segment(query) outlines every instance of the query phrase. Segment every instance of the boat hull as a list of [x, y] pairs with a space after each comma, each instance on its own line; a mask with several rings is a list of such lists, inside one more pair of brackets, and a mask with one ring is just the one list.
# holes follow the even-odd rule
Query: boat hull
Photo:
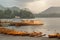
[[38, 32], [27, 33], [29, 32], [17, 31], [5, 28], [0, 28], [0, 34], [3, 34], [16, 36], [28, 36], [33, 37], [37, 36], [41, 37], [42, 36], [42, 32], [36, 33]]
[[29, 25], [33, 26], [36, 25], [34, 26], [38, 25], [36, 26], [43, 25], [43, 23], [36, 23], [26, 22], [28, 23], [22, 22], [24, 23], [20, 22], [13, 22], [9, 24], [11, 25], [9, 26], [31, 26]]

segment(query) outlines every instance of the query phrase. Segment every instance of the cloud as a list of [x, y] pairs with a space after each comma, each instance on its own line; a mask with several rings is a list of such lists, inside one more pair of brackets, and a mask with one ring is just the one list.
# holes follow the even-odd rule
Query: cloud
[[16, 1], [12, 0], [0, 0], [0, 5], [7, 6], [5, 7], [11, 6], [15, 6]]
[[[0, 4], [7, 7], [14, 6], [16, 6], [22, 8], [29, 8], [32, 12], [37, 12], [41, 11], [45, 9], [46, 6], [47, 8], [48, 3], [47, 5], [47, 0], [7, 0], [3, 1], [5, 0], [0, 0]], [[36, 10], [37, 10], [38, 11], [36, 11]]]
[[26, 8], [27, 4], [33, 2], [38, 1], [40, 0], [14, 0], [17, 2], [16, 5], [23, 8]]
[[39, 0], [14, 0], [16, 1], [25, 3], [30, 2], [37, 1]]
[[47, 2], [47, 0], [38, 0], [40, 1], [36, 1], [29, 3], [27, 3], [26, 7], [30, 9], [32, 12], [37, 13], [42, 11], [46, 9], [50, 6]]
[[32, 12], [36, 13], [41, 12], [52, 6], [56, 7], [54, 6], [56, 6], [60, 7], [60, 0], [38, 0], [40, 1], [36, 1], [28, 3], [27, 3], [26, 7], [30, 9]]
[[49, 0], [46, 2], [50, 4], [48, 5], [55, 6], [60, 6], [60, 0]]
[[53, 6], [60, 6], [60, 0], [0, 0], [0, 4], [7, 7], [16, 6], [22, 8], [29, 8], [31, 11], [36, 13], [39, 12], [46, 10], [48, 7]]
[[36, 0], [0, 0], [0, 5], [2, 5], [8, 7], [13, 6], [17, 6], [21, 8], [24, 8], [25, 7], [27, 3], [35, 1], [38, 1]]

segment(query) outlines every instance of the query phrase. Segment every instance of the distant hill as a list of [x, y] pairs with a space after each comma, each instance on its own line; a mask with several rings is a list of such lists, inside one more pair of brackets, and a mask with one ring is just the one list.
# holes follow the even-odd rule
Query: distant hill
[[0, 10], [5, 10], [6, 8], [1, 5], [0, 6]]
[[51, 7], [42, 12], [38, 14], [35, 14], [36, 17], [60, 17], [60, 7]]
[[6, 10], [8, 8], [11, 10], [20, 11], [20, 8], [16, 7], [17, 6], [11, 7], [5, 7], [1, 5], [0, 6], [0, 10]]
[[5, 7], [1, 5], [0, 6], [0, 19], [5, 18], [9, 18], [7, 19], [11, 18], [15, 18], [16, 16], [22, 18], [27, 18], [27, 19], [31, 18], [35, 18], [33, 14], [30, 10], [25, 9], [21, 9], [15, 6], [13, 7]]
[[11, 7], [10, 10], [20, 11], [20, 8], [19, 8], [15, 6], [13, 7]]

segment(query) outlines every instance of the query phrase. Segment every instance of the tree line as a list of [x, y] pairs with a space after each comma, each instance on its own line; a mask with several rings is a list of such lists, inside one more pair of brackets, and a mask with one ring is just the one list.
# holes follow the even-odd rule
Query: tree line
[[21, 18], [34, 18], [34, 16], [32, 12], [26, 9], [19, 9], [19, 11], [15, 10], [11, 10], [10, 8], [6, 8], [5, 10], [1, 10], [0, 8], [0, 18], [15, 18], [15, 16], [19, 16]]

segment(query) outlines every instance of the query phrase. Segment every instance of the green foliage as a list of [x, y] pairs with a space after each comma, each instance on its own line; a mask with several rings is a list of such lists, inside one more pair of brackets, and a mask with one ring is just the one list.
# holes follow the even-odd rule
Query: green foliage
[[34, 18], [34, 16], [32, 12], [25, 9], [20, 9], [19, 11], [15, 10], [17, 9], [13, 10], [9, 8], [4, 9], [6, 10], [0, 10], [0, 18], [14, 18], [16, 16], [20, 16], [22, 18]]
[[20, 17], [23, 18], [34, 18], [34, 15], [32, 14], [33, 13], [27, 10], [21, 10], [20, 13]]

